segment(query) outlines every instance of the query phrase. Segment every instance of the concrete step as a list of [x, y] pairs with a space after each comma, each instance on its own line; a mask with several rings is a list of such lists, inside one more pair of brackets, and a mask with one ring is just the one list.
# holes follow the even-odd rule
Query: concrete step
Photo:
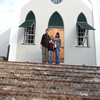
[[[45, 95], [46, 96], [46, 100], [48, 100], [53, 97], [55, 98], [51, 100], [85, 100], [90, 98], [94, 100], [98, 99], [99, 97], [100, 99], [100, 67], [92, 66], [88, 66], [70, 65], [57, 65], [51, 64], [53, 65], [47, 64], [36, 63], [12, 62], [0, 62], [0, 94], [2, 95], [1, 98], [4, 94], [2, 93], [8, 94], [8, 90], [9, 92], [10, 98], [13, 93], [14, 97], [15, 97], [17, 93], [18, 97], [20, 95], [25, 95], [25, 93], [28, 97], [29, 95], [33, 96], [35, 94], [39, 95], [37, 100], [39, 100], [40, 94], [41, 96]], [[29, 99], [31, 100], [35, 100], [37, 99]], [[66, 99], [61, 99], [64, 97]], [[78, 97], [79, 97], [82, 99], [78, 99]], [[48, 96], [53, 95], [50, 97]], [[61, 95], [60, 97], [58, 96]], [[59, 99], [57, 98], [61, 98]], [[75, 99], [76, 97], [77, 99]], [[44, 98], [43, 100], [45, 100]], [[95, 96], [95, 99], [94, 98]]]
[[[88, 74], [100, 75], [100, 68], [95, 69], [97, 68], [92, 68], [90, 69], [91, 68], [87, 69], [82, 68], [84, 69], [80, 68], [82, 69], [78, 68], [68, 68], [66, 65], [66, 68], [60, 67], [61, 68], [57, 67], [53, 67], [55, 68], [49, 67], [49, 68], [45, 66], [40, 66], [42, 67], [38, 66], [34, 66], [36, 65], [32, 66], [28, 65], [29, 66], [24, 66], [10, 65], [9, 67], [9, 64], [7, 68], [10, 70], [12, 70], [25, 71], [23, 70], [28, 71], [33, 71], [38, 72], [39, 70], [39, 74], [41, 72], [46, 72], [51, 73], [49, 72], [54, 73], [64, 73], [62, 74], [71, 73], [81, 73], [85, 74], [83, 73]], [[7, 65], [2, 65], [0, 68], [0, 69], [5, 70]]]

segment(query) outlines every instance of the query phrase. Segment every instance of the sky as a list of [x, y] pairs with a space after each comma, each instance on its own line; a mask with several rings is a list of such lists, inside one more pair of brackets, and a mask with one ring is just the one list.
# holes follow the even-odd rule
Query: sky
[[16, 0], [0, 0], [0, 32], [1, 32], [7, 28], [8, 27], [10, 27], [11, 23], [12, 16], [14, 11], [14, 7], [16, 3]]
[[[25, 2], [29, 0], [0, 0], [0, 33], [1, 33], [8, 28], [11, 27], [12, 21], [11, 21], [13, 17], [13, 16], [15, 9], [17, 9], [17, 7], [19, 7], [20, 5], [22, 5], [22, 2], [25, 1]], [[19, 1], [21, 2], [19, 3]], [[19, 4], [21, 4], [19, 5]], [[17, 6], [16, 5], [17, 5]], [[19, 6], [18, 5], [19, 5]]]

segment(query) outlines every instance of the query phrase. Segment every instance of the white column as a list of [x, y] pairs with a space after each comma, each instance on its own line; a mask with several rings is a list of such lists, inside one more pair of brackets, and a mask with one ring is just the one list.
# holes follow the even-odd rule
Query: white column
[[13, 24], [12, 22], [12, 27], [10, 37], [10, 43], [9, 41], [10, 46], [9, 59], [7, 60], [11, 61], [15, 61], [16, 60], [16, 56], [17, 42], [18, 34], [19, 24], [20, 18], [21, 8], [29, 2], [31, 0], [23, 0], [21, 1], [17, 0], [14, 2], [16, 2], [14, 14], [12, 15], [14, 15], [12, 20]]
[[15, 5], [15, 10], [13, 15], [14, 15], [12, 20], [13, 24], [12, 22], [12, 27], [10, 37], [10, 43], [9, 41], [10, 46], [9, 59], [7, 60], [11, 61], [15, 61], [16, 57], [16, 51], [17, 43], [18, 31], [19, 26], [18, 28], [19, 25], [20, 13], [20, 6], [19, 8], [18, 4]]
[[100, 66], [100, 6], [99, 8], [100, 4], [100, 0], [91, 0], [93, 4], [93, 13], [94, 23], [94, 27], [96, 30], [94, 32], [95, 36], [95, 40], [96, 52], [96, 56], [97, 66]]

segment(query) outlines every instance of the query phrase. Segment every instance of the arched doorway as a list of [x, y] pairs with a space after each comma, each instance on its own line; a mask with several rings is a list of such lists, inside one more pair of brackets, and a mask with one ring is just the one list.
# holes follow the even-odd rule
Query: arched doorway
[[[63, 63], [64, 63], [64, 26], [62, 18], [58, 12], [54, 12], [50, 18], [48, 25], [49, 32], [49, 36], [53, 35], [54, 38], [57, 32], [61, 33], [60, 34], [61, 41], [62, 43], [60, 53], [60, 62]], [[53, 62], [55, 62], [55, 53], [53, 53]]]

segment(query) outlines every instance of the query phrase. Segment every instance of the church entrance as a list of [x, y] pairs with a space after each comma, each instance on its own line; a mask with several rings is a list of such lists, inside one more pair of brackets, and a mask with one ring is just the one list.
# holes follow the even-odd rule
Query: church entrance
[[[51, 36], [51, 35], [55, 38], [56, 33], [59, 32], [61, 40], [61, 44], [60, 55], [59, 53], [60, 57], [60, 63], [64, 63], [64, 28], [63, 21], [61, 17], [58, 12], [57, 12], [53, 13], [53, 14], [50, 18], [48, 26], [49, 32], [49, 36]], [[55, 52], [53, 52], [53, 63], [55, 63]]]
[[[64, 29], [62, 28], [48, 28], [49, 30], [49, 36], [51, 36], [51, 35], [55, 38], [56, 33], [59, 32], [61, 40], [61, 41], [62, 45], [61, 43], [60, 56], [60, 62], [63, 63], [64, 63]], [[53, 52], [53, 61], [55, 64], [55, 52]]]

